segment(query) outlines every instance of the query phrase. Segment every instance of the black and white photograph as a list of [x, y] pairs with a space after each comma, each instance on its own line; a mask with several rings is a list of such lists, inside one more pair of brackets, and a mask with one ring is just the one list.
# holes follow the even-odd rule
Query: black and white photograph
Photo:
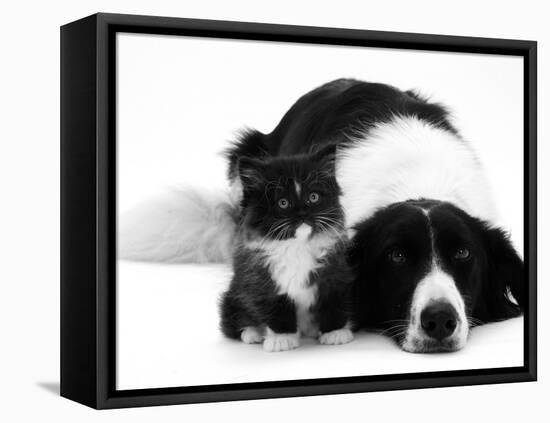
[[550, 122], [550, 27], [543, 2], [400, 0], [381, 2], [302, 0], [252, 1], [93, 0], [42, 2], [6, 2], [2, 26], [2, 275], [1, 422], [149, 423], [153, 422], [288, 423], [380, 422], [511, 423], [544, 421], [550, 388], [549, 329], [550, 226], [544, 218], [550, 214]]
[[527, 282], [524, 269], [525, 186], [524, 105], [524, 58], [518, 56], [131, 33], [116, 33], [116, 199], [117, 203], [116, 322], [116, 389], [124, 390], [484, 369], [521, 367], [524, 363], [524, 307]]

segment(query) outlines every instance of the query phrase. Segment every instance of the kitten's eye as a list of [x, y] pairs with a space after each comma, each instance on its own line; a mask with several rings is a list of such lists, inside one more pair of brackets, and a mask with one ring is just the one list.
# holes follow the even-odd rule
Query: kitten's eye
[[318, 193], [314, 192], [311, 192], [309, 195], [309, 200], [311, 203], [315, 203], [319, 201], [320, 197]]
[[395, 249], [390, 252], [389, 257], [392, 262], [399, 265], [404, 264], [407, 260], [407, 258], [405, 254], [402, 250], [398, 249]]
[[464, 261], [468, 260], [471, 256], [470, 250], [469, 249], [465, 247], [461, 247], [456, 250], [452, 258], [456, 261]]
[[286, 198], [282, 198], [278, 200], [278, 205], [281, 209], [285, 209], [289, 207], [290, 206], [290, 202]]

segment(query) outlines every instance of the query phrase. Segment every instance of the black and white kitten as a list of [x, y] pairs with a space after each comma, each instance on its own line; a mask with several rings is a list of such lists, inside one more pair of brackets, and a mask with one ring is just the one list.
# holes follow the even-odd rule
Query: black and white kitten
[[299, 347], [299, 335], [318, 337], [321, 344], [345, 344], [354, 338], [349, 326], [350, 308], [349, 298], [352, 276], [346, 260], [346, 237], [343, 214], [339, 201], [340, 190], [335, 179], [335, 145], [309, 155], [259, 159], [242, 158], [239, 163], [239, 172], [243, 188], [243, 193], [238, 244], [233, 255], [234, 275], [228, 291], [223, 295], [221, 303], [221, 329], [227, 337], [239, 339], [246, 343], [262, 343], [265, 351], [283, 351]]

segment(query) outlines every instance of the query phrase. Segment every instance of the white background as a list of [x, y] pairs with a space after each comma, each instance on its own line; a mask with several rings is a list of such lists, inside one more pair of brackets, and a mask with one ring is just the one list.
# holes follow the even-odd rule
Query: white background
[[251, 127], [269, 134], [284, 114], [299, 97], [321, 84], [343, 77], [393, 85], [403, 90], [416, 89], [433, 101], [448, 105], [457, 128], [477, 152], [487, 171], [501, 215], [501, 225], [509, 230], [518, 248], [522, 252], [523, 226], [523, 63], [522, 57], [303, 44], [132, 34], [119, 34], [117, 38], [117, 98], [118, 206], [121, 213], [167, 185], [187, 184], [192, 186], [219, 187], [227, 189], [226, 162], [221, 154], [241, 128]]
[[544, 118], [550, 112], [548, 75], [550, 71], [550, 37], [543, 2], [464, 1], [446, 6], [437, 1], [372, 3], [347, 1], [331, 2], [305, 2], [203, 1], [199, 3], [164, 1], [97, 1], [15, 2], [4, 5], [2, 32], [2, 142], [5, 148], [0, 169], [3, 195], [2, 210], [2, 305], [0, 309], [3, 333], [1, 354], [2, 396], [1, 419], [9, 421], [49, 420], [72, 421], [191, 421], [216, 419], [226, 421], [280, 421], [283, 417], [294, 421], [301, 417], [323, 421], [338, 419], [360, 420], [425, 421], [430, 415], [443, 416], [449, 422], [472, 420], [510, 422], [529, 419], [541, 422], [548, 415], [547, 400], [549, 369], [544, 359], [548, 352], [547, 264], [549, 228], [542, 217], [539, 224], [539, 354], [541, 358], [538, 383], [514, 384], [257, 401], [95, 412], [56, 396], [58, 383], [59, 253], [59, 25], [98, 11], [104, 11], [357, 28], [530, 39], [539, 40], [539, 180], [539, 216], [549, 215], [550, 201], [543, 182], [549, 178], [549, 126]]
[[[453, 113], [453, 120], [484, 163], [501, 215], [499, 224], [510, 231], [521, 255], [523, 240], [523, 62], [522, 57], [411, 51], [402, 50], [227, 40], [135, 34], [119, 34], [117, 43], [117, 160], [119, 228], [126, 226], [124, 211], [166, 187], [181, 184], [227, 191], [226, 162], [220, 153], [227, 148], [237, 129], [248, 125], [269, 134], [295, 100], [312, 88], [341, 77], [388, 83], [404, 90], [416, 88], [433, 100], [447, 105]], [[223, 338], [218, 328], [217, 300], [229, 281], [228, 269], [208, 266], [137, 264], [119, 260], [117, 284], [117, 389], [130, 389], [340, 376], [347, 376], [491, 367], [521, 366], [523, 362], [522, 319], [475, 329], [466, 348], [455, 354], [414, 355], [402, 351], [386, 339], [361, 332], [350, 345], [327, 348], [309, 342], [300, 349], [283, 354], [265, 354], [259, 346], [247, 346]], [[155, 222], [144, 219], [140, 225], [130, 227], [133, 233], [144, 229], [147, 233]]]

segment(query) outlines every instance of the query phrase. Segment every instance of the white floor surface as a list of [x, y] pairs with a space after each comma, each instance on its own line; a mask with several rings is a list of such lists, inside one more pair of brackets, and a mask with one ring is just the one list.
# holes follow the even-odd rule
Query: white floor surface
[[264, 352], [260, 345], [249, 345], [224, 338], [218, 328], [218, 299], [230, 280], [231, 272], [230, 267], [221, 265], [167, 265], [119, 261], [117, 296], [117, 389], [130, 389], [316, 378], [497, 367], [519, 366], [523, 365], [523, 317], [473, 328], [467, 347], [458, 352], [437, 354], [413, 354], [401, 351], [389, 338], [371, 333], [358, 333], [352, 343], [340, 346], [324, 346], [311, 339], [303, 339], [300, 348], [287, 352], [272, 353]]

